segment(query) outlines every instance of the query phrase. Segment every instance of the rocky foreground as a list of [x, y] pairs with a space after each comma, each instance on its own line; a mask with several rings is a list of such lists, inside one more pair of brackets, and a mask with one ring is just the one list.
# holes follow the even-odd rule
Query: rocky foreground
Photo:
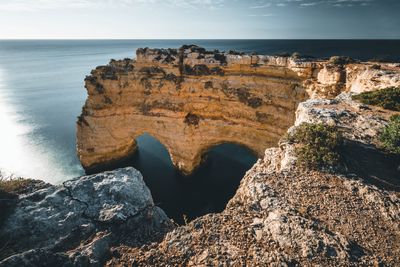
[[[380, 175], [366, 173], [366, 166], [361, 165], [344, 175], [314, 171], [301, 171], [297, 165], [293, 145], [282, 141], [279, 148], [266, 149], [265, 155], [244, 177], [236, 194], [222, 213], [203, 216], [184, 226], [179, 227], [167, 234], [162, 242], [135, 248], [124, 246], [113, 248], [114, 254], [119, 255], [108, 262], [109, 266], [185, 265], [196, 266], [286, 266], [294, 265], [309, 266], [398, 266], [400, 262], [400, 169], [400, 158], [396, 158], [395, 164], [369, 161], [370, 168], [378, 172], [383, 168], [390, 173], [383, 172], [383, 177], [390, 174], [392, 179], [385, 182], [379, 180]], [[386, 118], [394, 113], [379, 109], [371, 108], [352, 101], [348, 94], [343, 94], [333, 100], [310, 100], [301, 104], [297, 112], [296, 126], [303, 122], [315, 123], [320, 122], [338, 125], [342, 129], [347, 142], [357, 142], [356, 146], [347, 146], [348, 151], [346, 160], [349, 165], [365, 156], [358, 154], [357, 147], [372, 149], [378, 153], [374, 147], [378, 129], [386, 124]], [[383, 167], [378, 164], [388, 164]], [[288, 131], [295, 130], [295, 126]]]
[[0, 252], [0, 266], [101, 266], [111, 255], [109, 250], [112, 245], [123, 244], [134, 246], [139, 246], [145, 243], [159, 239], [163, 234], [172, 227], [172, 223], [161, 209], [154, 205], [151, 194], [139, 172], [132, 167], [71, 180], [60, 186], [53, 186], [49, 185], [45, 188], [29, 194], [21, 195], [18, 203], [0, 229], [0, 241], [2, 245]]
[[266, 149], [264, 158], [259, 160], [243, 179], [237, 192], [222, 213], [203, 216], [183, 226], [177, 226], [170, 221], [161, 209], [155, 206], [139, 172], [130, 168], [79, 178], [66, 182], [61, 186], [50, 186], [32, 193], [21, 195], [18, 204], [0, 228], [0, 266], [134, 266], [316, 266], [400, 266], [400, 184], [399, 157], [390, 159], [377, 148], [377, 132], [387, 124], [388, 119], [394, 112], [360, 104], [352, 100], [349, 94], [342, 94], [333, 100], [314, 99], [301, 103], [297, 109], [295, 125], [288, 132], [294, 131], [302, 122], [320, 122], [338, 126], [346, 141], [345, 161], [346, 169], [343, 174], [318, 171], [304, 171], [298, 167], [293, 144], [282, 139], [278, 147]]

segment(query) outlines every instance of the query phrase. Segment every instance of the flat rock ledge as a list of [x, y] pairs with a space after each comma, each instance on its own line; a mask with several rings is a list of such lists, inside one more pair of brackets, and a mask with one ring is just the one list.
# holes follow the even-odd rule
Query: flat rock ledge
[[77, 178], [66, 182], [60, 186], [51, 186], [26, 195], [22, 195], [14, 211], [7, 219], [0, 229], [0, 242], [5, 245], [0, 252], [1, 257], [0, 266], [101, 266], [109, 256], [109, 248], [114, 244], [124, 243], [133, 246], [141, 245], [146, 242], [157, 239], [159, 235], [168, 230], [172, 225], [169, 219], [161, 209], [155, 206], [150, 192], [144, 182], [141, 173], [131, 167], [110, 172]]

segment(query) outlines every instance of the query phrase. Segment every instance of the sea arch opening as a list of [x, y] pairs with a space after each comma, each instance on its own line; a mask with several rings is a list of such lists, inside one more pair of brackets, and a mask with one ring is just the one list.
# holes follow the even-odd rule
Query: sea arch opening
[[225, 208], [227, 203], [234, 195], [244, 175], [254, 164], [257, 160], [257, 156], [248, 148], [241, 144], [226, 142], [219, 142], [208, 146], [205, 150], [201, 151], [204, 160], [200, 166], [190, 175], [184, 175], [174, 166], [169, 152], [167, 148], [159, 139], [148, 133], [145, 133], [135, 138], [137, 145], [137, 151], [133, 156], [123, 162], [119, 167], [131, 166], [139, 170], [142, 174], [147, 185], [150, 189], [155, 203], [164, 210], [171, 219], [178, 223], [183, 224], [186, 220], [190, 220], [209, 213], [221, 212]]

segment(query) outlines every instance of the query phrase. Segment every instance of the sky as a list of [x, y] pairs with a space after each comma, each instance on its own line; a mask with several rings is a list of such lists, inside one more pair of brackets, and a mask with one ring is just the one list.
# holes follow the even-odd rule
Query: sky
[[400, 0], [185, 0], [42, 0], [0, 0], [0, 39], [400, 39]]

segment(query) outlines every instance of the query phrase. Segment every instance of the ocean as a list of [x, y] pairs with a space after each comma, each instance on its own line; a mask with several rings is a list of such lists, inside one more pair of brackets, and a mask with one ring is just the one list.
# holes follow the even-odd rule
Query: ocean
[[[338, 54], [364, 60], [374, 59], [400, 62], [400, 40], [0, 40], [0, 170], [4, 177], [10, 175], [40, 179], [54, 184], [58, 184], [68, 179], [85, 174], [76, 155], [75, 144], [75, 123], [87, 96], [83, 80], [97, 65], [105, 65], [112, 59], [133, 58], [138, 47], [177, 48], [185, 44], [197, 44], [208, 49], [231, 50], [264, 54], [277, 54], [298, 52], [303, 55], [323, 58]], [[256, 158], [244, 148], [228, 144], [218, 146], [210, 151], [207, 163], [192, 177], [183, 177], [173, 168], [167, 152], [157, 140], [145, 135], [139, 138], [139, 151], [127, 165], [134, 166], [142, 172], [153, 194], [155, 201], [178, 221], [185, 213], [190, 219], [204, 213], [222, 210], [227, 201], [234, 193], [243, 175], [255, 162]]]

